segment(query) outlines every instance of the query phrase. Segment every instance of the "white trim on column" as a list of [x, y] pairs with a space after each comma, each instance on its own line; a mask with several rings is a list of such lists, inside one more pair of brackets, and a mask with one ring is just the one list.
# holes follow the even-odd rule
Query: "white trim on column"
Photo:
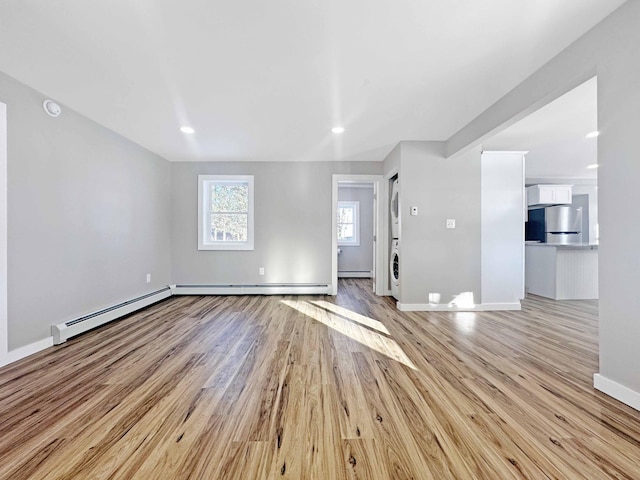
[[0, 365], [4, 365], [8, 358], [8, 307], [7, 296], [8, 280], [7, 271], [8, 267], [7, 262], [8, 257], [7, 248], [7, 143], [7, 128], [6, 105], [0, 101]]
[[477, 304], [464, 307], [459, 307], [455, 305], [443, 304], [410, 304], [398, 302], [396, 304], [399, 311], [450, 311], [454, 312], [477, 311], [516, 311], [521, 310], [521, 304], [516, 302], [514, 303], [495, 303]]
[[383, 194], [382, 198], [383, 212], [383, 231], [382, 245], [383, 266], [384, 264], [382, 279], [383, 277], [383, 286], [382, 295], [393, 296], [390, 287], [390, 271], [389, 267], [390, 257], [390, 245], [391, 235], [390, 214], [389, 210], [391, 201], [390, 197], [391, 193], [389, 185], [391, 179], [395, 176], [400, 177], [400, 172], [399, 167], [392, 169], [384, 175], [383, 182]]
[[386, 295], [391, 296], [391, 273], [389, 270], [389, 262], [391, 255], [391, 246], [390, 242], [391, 238], [390, 212], [389, 211], [391, 199], [389, 198], [391, 195], [391, 188], [388, 186], [392, 178], [396, 176], [400, 179], [400, 168], [393, 168], [384, 175], [383, 189], [384, 193], [383, 201], [384, 209], [383, 222], [384, 220], [383, 239], [383, 262], [385, 266], [383, 274], [384, 284], [383, 282], [384, 287], [382, 295]]
[[640, 392], [637, 392], [598, 373], [594, 374], [594, 388], [611, 397], [635, 409], [640, 411]]

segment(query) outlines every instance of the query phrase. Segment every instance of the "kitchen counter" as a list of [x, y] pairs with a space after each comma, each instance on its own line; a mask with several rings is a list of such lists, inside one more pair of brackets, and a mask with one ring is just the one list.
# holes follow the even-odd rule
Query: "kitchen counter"
[[598, 299], [598, 244], [556, 244], [525, 242], [525, 290], [530, 293], [557, 300], [578, 299]]

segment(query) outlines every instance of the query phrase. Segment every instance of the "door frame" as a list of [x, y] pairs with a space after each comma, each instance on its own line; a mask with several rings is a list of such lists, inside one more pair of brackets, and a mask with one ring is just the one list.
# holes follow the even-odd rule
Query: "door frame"
[[333, 174], [332, 179], [332, 208], [331, 212], [332, 224], [331, 250], [332, 254], [332, 274], [331, 295], [337, 295], [338, 291], [338, 253], [337, 230], [336, 214], [338, 206], [338, 191], [340, 183], [369, 183], [373, 184], [374, 192], [374, 215], [375, 229], [374, 270], [373, 274], [375, 279], [374, 291], [376, 295], [385, 295], [384, 287], [387, 276], [383, 255], [384, 249], [382, 244], [386, 243], [382, 236], [383, 228], [384, 212], [381, 206], [385, 204], [382, 201], [386, 194], [382, 175]]

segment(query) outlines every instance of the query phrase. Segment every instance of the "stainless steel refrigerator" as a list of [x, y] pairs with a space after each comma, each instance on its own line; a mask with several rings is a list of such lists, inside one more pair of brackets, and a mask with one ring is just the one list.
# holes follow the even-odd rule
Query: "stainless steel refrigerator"
[[541, 208], [529, 210], [528, 215], [528, 220], [525, 225], [525, 237], [526, 241], [543, 242], [554, 244], [559, 244], [582, 243], [582, 208], [570, 206], [555, 206], [553, 207]]
[[571, 206], [554, 206], [545, 208], [545, 243], [558, 244], [582, 243], [582, 208], [578, 208]]

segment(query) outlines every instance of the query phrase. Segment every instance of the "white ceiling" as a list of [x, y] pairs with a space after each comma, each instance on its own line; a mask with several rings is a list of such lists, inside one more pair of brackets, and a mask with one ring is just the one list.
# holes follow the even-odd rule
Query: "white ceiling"
[[[621, 0], [447, 0], [273, 0], [133, 0], [88, 1], [84, 0], [0, 0], [0, 67], [2, 71], [168, 159], [178, 160], [382, 160], [399, 140], [445, 140], [625, 1]], [[196, 134], [188, 137], [177, 130], [183, 123], [195, 127]], [[341, 123], [347, 131], [339, 137], [330, 133], [330, 128]]]
[[527, 150], [525, 169], [527, 178], [553, 178], [557, 177], [580, 178], [597, 178], [597, 169], [587, 169], [588, 165], [597, 164], [597, 138], [585, 138], [586, 134], [597, 130], [597, 79], [595, 77], [586, 82], [505, 130], [483, 144], [484, 150]]

